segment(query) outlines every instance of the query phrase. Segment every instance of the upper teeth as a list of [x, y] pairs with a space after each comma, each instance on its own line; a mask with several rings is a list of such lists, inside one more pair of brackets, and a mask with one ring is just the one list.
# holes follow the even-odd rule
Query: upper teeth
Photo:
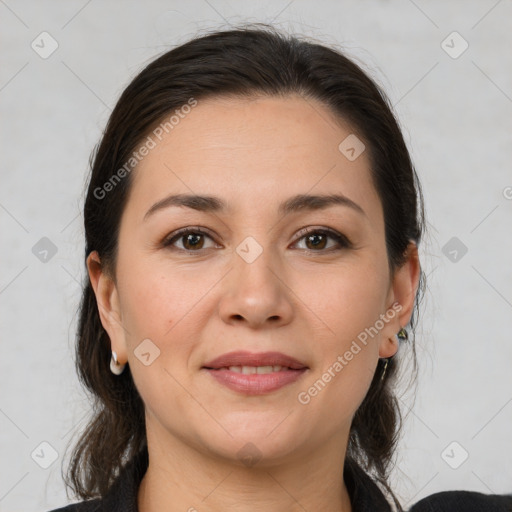
[[228, 370], [244, 374], [266, 374], [283, 370], [288, 370], [290, 368], [277, 365], [275, 366], [260, 366], [256, 367], [252, 366], [229, 366]]

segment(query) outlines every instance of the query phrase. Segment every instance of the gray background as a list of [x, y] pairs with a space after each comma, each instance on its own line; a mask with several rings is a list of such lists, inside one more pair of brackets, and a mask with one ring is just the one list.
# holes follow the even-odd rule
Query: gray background
[[[257, 1], [247, 5], [233, 0], [155, 1], [0, 1], [2, 63], [0, 67], [1, 151], [0, 223], [1, 248], [0, 297], [2, 348], [0, 363], [0, 511], [41, 511], [64, 505], [67, 501], [60, 473], [68, 442], [84, 422], [88, 404], [75, 376], [72, 355], [80, 281], [84, 275], [81, 208], [89, 155], [117, 98], [134, 74], [156, 55], [204, 30], [250, 21], [272, 22], [288, 30], [340, 45], [361, 62], [386, 89], [397, 112], [424, 187], [430, 231], [422, 247], [423, 264], [430, 282], [417, 343], [421, 370], [416, 403], [407, 392], [401, 398], [407, 421], [392, 477], [394, 487], [406, 506], [426, 495], [448, 489], [466, 489], [489, 493], [512, 493], [512, 371], [512, 294], [511, 239], [512, 187], [510, 134], [512, 121], [511, 2], [506, 0], [458, 1]], [[45, 31], [59, 44], [52, 56], [40, 57], [52, 44]], [[43, 237], [50, 239], [58, 252], [45, 255]], [[46, 470], [39, 466], [51, 463], [54, 449], [59, 456]]]

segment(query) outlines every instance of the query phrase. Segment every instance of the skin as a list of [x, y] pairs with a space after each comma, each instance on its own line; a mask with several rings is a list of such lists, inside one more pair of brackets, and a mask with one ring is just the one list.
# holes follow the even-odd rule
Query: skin
[[[88, 257], [89, 275], [97, 297], [101, 319], [121, 363], [128, 363], [145, 406], [150, 465], [138, 492], [139, 511], [301, 511], [305, 510], [352, 511], [343, 477], [343, 466], [351, 421], [369, 387], [379, 359], [394, 356], [398, 347], [395, 335], [410, 319], [419, 276], [417, 248], [410, 244], [406, 263], [391, 275], [386, 254], [382, 205], [372, 182], [366, 152], [351, 163], [337, 148], [352, 131], [349, 126], [336, 120], [326, 106], [293, 95], [286, 98], [255, 97], [251, 99], [215, 98], [200, 102], [138, 165], [121, 222], [115, 278], [103, 270], [97, 252]], [[279, 351], [294, 356], [310, 368], [297, 382], [263, 396], [246, 396], [224, 387], [201, 368], [208, 360], [239, 348], [254, 352]], [[398, 301], [402, 308], [306, 406], [297, 401], [298, 392], [306, 391], [348, 349], [357, 335], [372, 325]], [[329, 194], [335, 192], [347, 196], [364, 210], [364, 214], [346, 206], [295, 212], [285, 217], [277, 215], [278, 204], [296, 194]], [[215, 195], [227, 201], [232, 211], [209, 213], [176, 206], [162, 209], [143, 219], [150, 206], [169, 195], [178, 193]], [[334, 238], [320, 238], [319, 248], [298, 232], [303, 228], [330, 228], [350, 238], [352, 247], [340, 247]], [[180, 228], [201, 226], [210, 233], [189, 243], [182, 237], [174, 241], [174, 251], [160, 242]], [[161, 354], [147, 367], [133, 353], [142, 340], [150, 338]], [[255, 239], [264, 252], [249, 264], [235, 250], [248, 235]], [[249, 468], [236, 455], [248, 442], [254, 445], [262, 459]]]

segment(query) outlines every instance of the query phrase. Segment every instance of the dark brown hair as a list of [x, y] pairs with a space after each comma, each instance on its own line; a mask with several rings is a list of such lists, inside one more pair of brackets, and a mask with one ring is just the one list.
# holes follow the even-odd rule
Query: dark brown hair
[[[115, 276], [116, 249], [121, 215], [125, 206], [132, 181], [130, 173], [119, 173], [154, 126], [191, 100], [222, 96], [250, 97], [255, 95], [284, 96], [297, 93], [306, 99], [316, 99], [326, 105], [338, 119], [345, 121], [364, 143], [369, 153], [373, 181], [383, 206], [388, 259], [392, 273], [403, 264], [405, 252], [410, 241], [419, 242], [424, 226], [421, 189], [400, 129], [385, 94], [363, 70], [340, 51], [302, 38], [281, 33], [267, 25], [258, 24], [207, 34], [193, 39], [165, 53], [145, 67], [124, 90], [111, 115], [100, 142], [91, 158], [91, 174], [84, 206], [86, 257], [94, 250], [99, 253], [104, 270]], [[74, 448], [65, 480], [76, 496], [86, 499], [105, 495], [123, 465], [146, 445], [144, 406], [128, 368], [119, 376], [113, 375], [109, 368], [112, 346], [100, 320], [96, 298], [87, 278], [81, 303], [76, 348], [76, 366], [80, 379], [92, 396], [94, 403], [93, 417]], [[347, 461], [364, 469], [390, 493], [400, 511], [400, 506], [388, 485], [390, 465], [402, 423], [398, 401], [392, 389], [398, 368], [397, 357], [390, 359], [382, 382], [383, 364], [379, 363], [369, 390], [353, 419], [347, 450]], [[416, 311], [410, 325], [410, 349], [416, 376], [416, 355], [413, 335]], [[423, 273], [416, 299], [416, 310], [423, 287]], [[106, 193], [105, 183], [113, 184]], [[112, 176], [123, 177], [113, 182]]]

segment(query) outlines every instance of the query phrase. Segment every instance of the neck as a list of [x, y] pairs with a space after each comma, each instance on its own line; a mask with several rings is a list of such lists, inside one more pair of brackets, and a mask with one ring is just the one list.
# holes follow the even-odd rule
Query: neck
[[337, 439], [296, 456], [294, 460], [271, 462], [262, 460], [250, 468], [239, 462], [202, 453], [176, 439], [167, 439], [164, 443], [148, 429], [149, 466], [139, 488], [138, 497], [138, 512], [180, 511], [195, 512], [256, 512], [260, 511], [271, 512], [317, 510], [328, 512], [352, 512], [349, 495], [343, 480], [343, 463], [346, 446]]

